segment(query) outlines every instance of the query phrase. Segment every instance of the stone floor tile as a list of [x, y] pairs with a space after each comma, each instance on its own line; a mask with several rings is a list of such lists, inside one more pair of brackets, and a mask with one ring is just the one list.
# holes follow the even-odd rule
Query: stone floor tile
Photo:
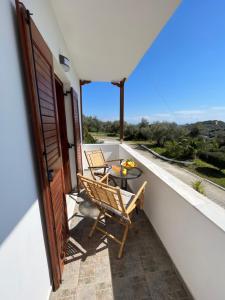
[[122, 278], [118, 278], [113, 281], [113, 290], [115, 298], [116, 299], [120, 299], [120, 297], [124, 297], [126, 299], [151, 299], [151, 297], [148, 285], [144, 276], [142, 275], [143, 276], [126, 277]]
[[182, 288], [177, 291], [176, 293], [179, 299], [184, 299], [189, 298], [189, 296], [187, 292], [183, 286]]
[[84, 286], [86, 287], [78, 287], [76, 295], [76, 300], [96, 300], [96, 294], [95, 285], [93, 284], [89, 285]]
[[97, 282], [95, 285], [96, 291], [108, 289], [112, 289], [112, 284], [109, 282]]
[[49, 298], [49, 300], [57, 300], [57, 294], [55, 292], [51, 292]]
[[70, 297], [65, 297], [59, 299], [61, 300], [75, 300], [77, 298], [74, 296], [68, 296]]
[[[70, 286], [72, 287], [68, 287], [66, 288], [62, 287], [58, 290], [57, 291], [52, 293], [53, 297], [58, 300], [62, 300], [67, 297], [68, 298], [73, 298], [76, 294], [76, 287], [72, 286], [74, 287]], [[53, 299], [51, 298], [50, 298], [51, 300]]]
[[93, 264], [86, 265], [82, 265], [82, 263], [80, 267], [79, 277], [90, 277], [95, 276], [95, 268]]
[[165, 292], [164, 290], [158, 289], [160, 290], [151, 290], [151, 294], [152, 300], [178, 300], [178, 297], [177, 299], [176, 295], [169, 293], [171, 292]]
[[[119, 246], [115, 242], [108, 239], [103, 235], [96, 231], [92, 238], [88, 238], [88, 234], [93, 223], [93, 219], [83, 218], [76, 207], [70, 232], [70, 243], [68, 247], [67, 255], [66, 259], [68, 263], [64, 267], [63, 279], [59, 290], [51, 294], [50, 300], [108, 300], [134, 300], [138, 299], [147, 300], [192, 300], [184, 288], [182, 282], [175, 271], [171, 260], [144, 213], [140, 211], [138, 215], [134, 215], [135, 224], [132, 231], [129, 232], [123, 255], [121, 259], [117, 258]], [[109, 219], [105, 223], [107, 230], [120, 237], [122, 232], [120, 227]]]
[[77, 276], [73, 277], [69, 277], [66, 279], [62, 280], [61, 287], [61, 289], [67, 288], [67, 289], [75, 287], [79, 286], [78, 285], [78, 283], [79, 277]]
[[80, 276], [78, 281], [78, 285], [79, 287], [87, 285], [94, 284], [96, 280], [95, 276], [83, 277]]
[[96, 300], [114, 300], [113, 293], [112, 294], [112, 290], [110, 287], [109, 289], [97, 290], [96, 293]]
[[102, 267], [104, 268], [96, 268], [95, 270], [95, 274], [96, 282], [111, 282], [112, 278], [111, 277], [111, 272], [110, 268], [106, 267]]

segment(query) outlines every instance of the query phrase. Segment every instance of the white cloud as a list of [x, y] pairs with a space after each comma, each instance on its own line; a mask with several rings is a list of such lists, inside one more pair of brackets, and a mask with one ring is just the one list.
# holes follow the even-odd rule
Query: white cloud
[[225, 106], [213, 106], [215, 107], [210, 107], [199, 110], [180, 110], [169, 113], [158, 113], [150, 115], [144, 116], [135, 116], [127, 118], [126, 119], [127, 122], [136, 123], [140, 122], [142, 118], [149, 120], [149, 122], [164, 121], [175, 122], [179, 124], [192, 123], [200, 121], [213, 120], [220, 120], [225, 121]]
[[225, 110], [225, 106], [214, 106], [216, 107], [212, 107], [212, 110]]
[[200, 115], [204, 114], [204, 110], [183, 110], [179, 111], [175, 111], [174, 114], [176, 115], [187, 116]]

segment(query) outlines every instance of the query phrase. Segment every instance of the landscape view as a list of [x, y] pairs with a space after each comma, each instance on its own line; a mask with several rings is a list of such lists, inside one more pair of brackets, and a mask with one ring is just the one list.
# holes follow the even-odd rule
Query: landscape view
[[[200, 192], [204, 194], [205, 192], [201, 182], [201, 178], [205, 178], [225, 188], [225, 122], [215, 120], [198, 122], [191, 124], [179, 125], [175, 123], [165, 122], [155, 122], [150, 124], [144, 117], [139, 124], [125, 124], [125, 142], [131, 144], [149, 148], [154, 156], [165, 161], [168, 157], [168, 163], [173, 164], [186, 169], [200, 176], [200, 180], [193, 181], [193, 187]], [[95, 117], [88, 117], [84, 116], [84, 123], [85, 143], [101, 143], [107, 140], [119, 140], [119, 121], [102, 121]], [[158, 153], [161, 157], [157, 156]]]

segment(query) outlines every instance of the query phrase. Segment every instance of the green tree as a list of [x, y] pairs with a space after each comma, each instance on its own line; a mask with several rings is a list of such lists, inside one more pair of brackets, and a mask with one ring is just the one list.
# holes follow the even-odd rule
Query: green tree
[[200, 132], [200, 130], [198, 126], [196, 125], [192, 127], [190, 131], [190, 136], [193, 138], [195, 138], [199, 136]]

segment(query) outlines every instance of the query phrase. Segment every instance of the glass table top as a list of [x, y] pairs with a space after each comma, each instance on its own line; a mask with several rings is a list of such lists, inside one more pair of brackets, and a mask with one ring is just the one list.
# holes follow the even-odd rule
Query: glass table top
[[132, 168], [128, 169], [125, 168], [120, 166], [112, 166], [109, 170], [109, 174], [114, 177], [116, 178], [127, 179], [134, 179], [140, 177], [142, 173], [142, 171], [137, 167]]

